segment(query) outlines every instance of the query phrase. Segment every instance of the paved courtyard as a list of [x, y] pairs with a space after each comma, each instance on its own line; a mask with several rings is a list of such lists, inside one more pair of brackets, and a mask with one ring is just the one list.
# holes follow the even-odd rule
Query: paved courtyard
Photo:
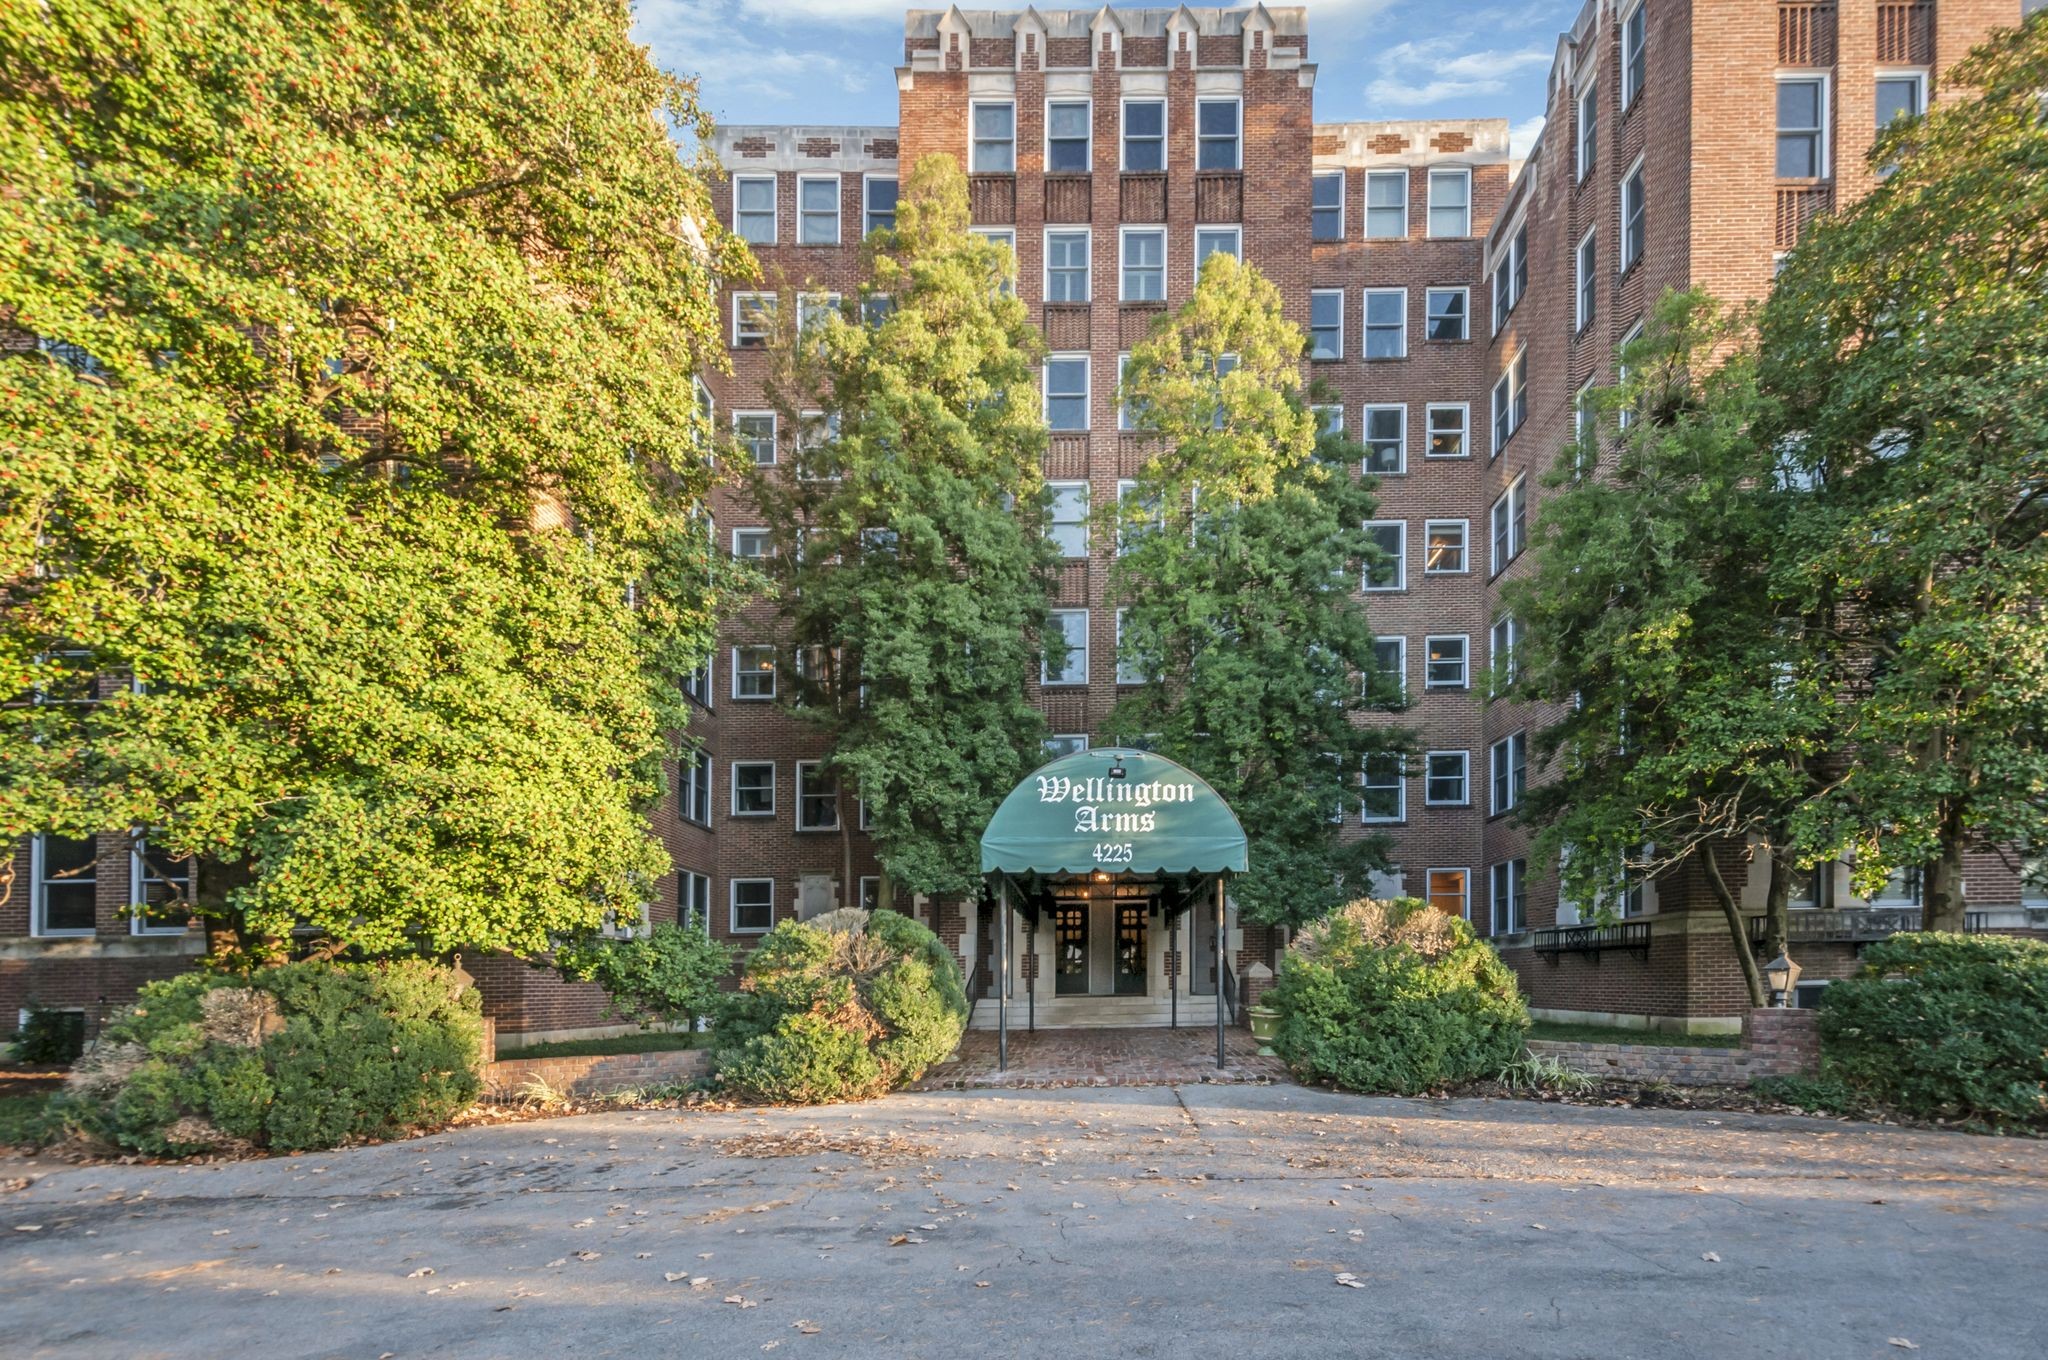
[[1285, 1080], [1287, 1068], [1277, 1058], [1258, 1056], [1256, 1041], [1242, 1027], [1226, 1027], [1225, 1068], [1216, 1067], [1216, 1029], [1194, 1025], [1178, 1028], [1082, 1028], [1010, 1032], [1008, 1072], [998, 1072], [998, 1034], [991, 1030], [969, 1030], [954, 1057], [930, 1070], [921, 1086], [928, 1090], [960, 1087], [1052, 1085], [1134, 1085]]
[[2044, 1144], [1780, 1118], [1497, 1102], [1360, 1099], [1276, 1084], [922, 1093], [821, 1110], [626, 1113], [477, 1129], [350, 1152], [195, 1168], [107, 1166], [56, 1170], [0, 1198], [0, 1354], [27, 1357], [759, 1356], [1114, 1356], [1635, 1357], [1887, 1357], [2036, 1360], [2048, 1350], [2040, 1265], [2048, 1256], [2048, 1149]]

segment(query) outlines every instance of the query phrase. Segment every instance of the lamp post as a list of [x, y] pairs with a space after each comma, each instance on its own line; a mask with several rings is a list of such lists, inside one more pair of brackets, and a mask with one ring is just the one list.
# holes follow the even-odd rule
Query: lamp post
[[1802, 971], [1801, 967], [1784, 953], [1782, 953], [1765, 965], [1763, 970], [1772, 992], [1772, 1006], [1786, 1009], [1790, 1004], [1794, 988]]

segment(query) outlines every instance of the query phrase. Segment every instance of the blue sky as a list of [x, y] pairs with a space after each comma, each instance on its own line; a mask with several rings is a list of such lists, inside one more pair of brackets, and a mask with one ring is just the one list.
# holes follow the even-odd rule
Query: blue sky
[[[1522, 150], [1540, 125], [1544, 85], [1557, 34], [1576, 16], [1581, 0], [1319, 0], [1309, 0], [1310, 53], [1320, 67], [1315, 98], [1318, 120], [1490, 116], [1510, 118]], [[897, 107], [892, 70], [900, 62], [903, 4], [887, 0], [634, 0], [635, 31], [663, 67], [699, 77], [706, 105], [722, 123], [895, 123]]]

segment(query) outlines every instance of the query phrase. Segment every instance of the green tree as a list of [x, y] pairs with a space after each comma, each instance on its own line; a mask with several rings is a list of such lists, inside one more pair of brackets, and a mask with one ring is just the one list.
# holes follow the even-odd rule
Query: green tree
[[380, 953], [496, 948], [530, 952], [645, 899], [668, 862], [647, 823], [671, 734], [686, 722], [675, 680], [707, 652], [715, 613], [710, 546], [694, 515], [712, 478], [691, 375], [721, 355], [714, 276], [750, 269], [745, 250], [715, 225], [702, 170], [670, 140], [707, 131], [692, 89], [650, 66], [619, 4], [458, 3], [55, 0], [0, 11], [0, 316], [43, 346], [0, 359], [0, 692], [21, 697], [0, 710], [0, 837], [146, 827], [153, 854], [198, 859], [194, 896], [222, 951], [310, 926], [335, 946]]
[[1959, 95], [1889, 129], [1871, 153], [1881, 178], [1868, 196], [1815, 228], [1790, 256], [1760, 320], [1763, 387], [1783, 406], [1800, 476], [1815, 487], [1779, 551], [1778, 590], [1795, 610], [1828, 620], [1851, 755], [1815, 844], [1854, 857], [1859, 885], [1867, 892], [1893, 870], [1924, 868], [1925, 925], [1934, 931], [1963, 929], [1963, 855], [1969, 846], [2048, 844], [2048, 432], [2048, 135], [2039, 92], [2048, 86], [2048, 15], [2038, 14], [1979, 48], [1945, 83]]
[[1140, 427], [1160, 440], [1122, 504], [1102, 510], [1121, 546], [1111, 583], [1120, 608], [1119, 670], [1140, 683], [1122, 696], [1108, 720], [1111, 732], [1146, 743], [1205, 777], [1236, 811], [1249, 839], [1249, 870], [1234, 886], [1246, 920], [1299, 924], [1368, 892], [1371, 871], [1386, 864], [1384, 838], [1341, 835], [1360, 807], [1360, 771], [1368, 757], [1400, 759], [1407, 734], [1363, 719], [1368, 710], [1399, 707], [1398, 689], [1375, 668], [1372, 631], [1356, 589], [1376, 553], [1363, 528], [1376, 503], [1369, 483], [1354, 475], [1364, 450], [1338, 435], [1322, 435], [1303, 399], [1301, 330], [1283, 317], [1279, 291], [1253, 269], [1220, 252], [1207, 258], [1194, 296], [1132, 351], [1123, 398]]
[[802, 431], [787, 465], [755, 471], [750, 491], [769, 528], [793, 708], [832, 738], [822, 770], [836, 781], [847, 884], [851, 885], [851, 795], [865, 801], [887, 904], [894, 890], [956, 894], [977, 882], [976, 842], [1001, 798], [1042, 758], [1043, 720], [1026, 699], [1026, 683], [1040, 655], [1057, 555], [1046, 537], [1041, 461], [1046, 437], [1033, 373], [1041, 342], [1008, 282], [1015, 265], [1007, 250], [970, 233], [965, 180], [950, 157], [921, 160], [905, 182], [895, 229], [869, 238], [872, 284], [845, 313], [783, 323], [771, 396], [788, 427]]

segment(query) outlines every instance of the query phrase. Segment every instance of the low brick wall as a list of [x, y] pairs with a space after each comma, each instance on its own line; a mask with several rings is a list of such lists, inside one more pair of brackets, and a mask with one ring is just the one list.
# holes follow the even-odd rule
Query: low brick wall
[[690, 1082], [708, 1074], [710, 1057], [705, 1050], [673, 1050], [643, 1053], [575, 1057], [511, 1058], [486, 1064], [482, 1072], [487, 1096], [501, 1099], [516, 1096], [529, 1081], [538, 1077], [555, 1089], [582, 1098], [624, 1089]]
[[1639, 1081], [1662, 1081], [1677, 1085], [1745, 1085], [1758, 1078], [1809, 1074], [1817, 1070], [1819, 1053], [1818, 1034], [1813, 1010], [1751, 1010], [1744, 1018], [1743, 1042], [1739, 1047], [1699, 1047], [1650, 1044], [1602, 1044], [1568, 1041], [1532, 1040], [1526, 1045], [1532, 1054], [1552, 1058], [1597, 1077]]

